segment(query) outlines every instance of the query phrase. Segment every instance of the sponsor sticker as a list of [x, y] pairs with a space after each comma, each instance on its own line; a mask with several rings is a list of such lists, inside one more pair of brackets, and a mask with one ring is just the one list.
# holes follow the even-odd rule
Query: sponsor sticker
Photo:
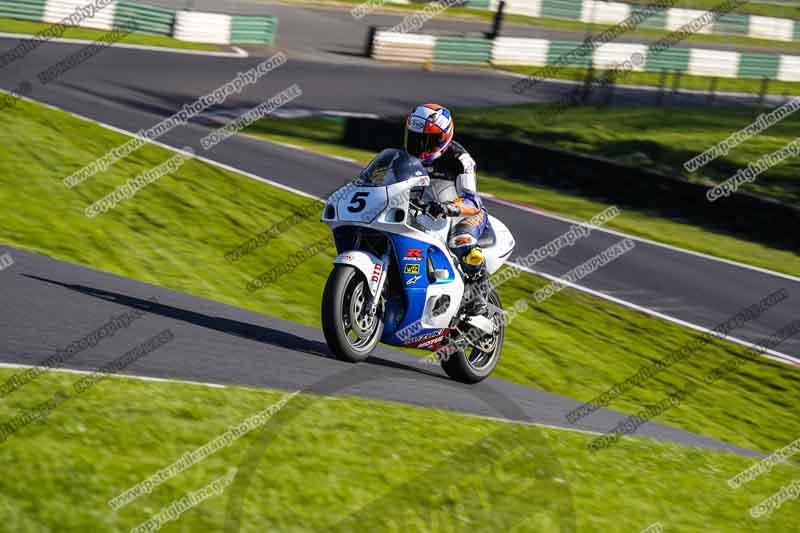
[[404, 273], [407, 274], [419, 274], [420, 270], [420, 265], [418, 264], [406, 264], [404, 269]]
[[382, 273], [383, 265], [379, 263], [374, 266], [374, 269], [372, 274], [371, 281], [373, 284], [379, 282], [381, 271]]
[[404, 261], [422, 261], [422, 250], [419, 248], [408, 248], [404, 257]]
[[411, 117], [410, 124], [411, 129], [415, 131], [421, 131], [425, 128], [426, 123], [425, 119], [420, 118], [416, 117]]
[[448, 329], [442, 329], [431, 333], [425, 334], [410, 338], [403, 344], [407, 346], [412, 346], [420, 348], [427, 347], [437, 343], [439, 341], [447, 334]]

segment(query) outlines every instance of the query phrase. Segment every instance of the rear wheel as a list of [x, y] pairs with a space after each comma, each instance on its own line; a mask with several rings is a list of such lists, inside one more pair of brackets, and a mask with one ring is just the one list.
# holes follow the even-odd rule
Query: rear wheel
[[461, 344], [465, 348], [456, 350], [443, 360], [441, 364], [448, 376], [457, 381], [470, 384], [479, 382], [489, 376], [498, 363], [502, 349], [504, 334], [504, 324], [501, 303], [496, 291], [492, 290], [488, 296], [489, 318], [494, 322], [494, 331], [492, 335], [486, 334], [482, 335], [471, 342], [464, 340]]
[[382, 309], [380, 303], [374, 316], [369, 316], [369, 304], [370, 294], [366, 278], [360, 271], [349, 265], [336, 265], [329, 277], [324, 291], [321, 310], [323, 330], [328, 345], [338, 359], [353, 362], [359, 362], [365, 360], [378, 343], [383, 333]]

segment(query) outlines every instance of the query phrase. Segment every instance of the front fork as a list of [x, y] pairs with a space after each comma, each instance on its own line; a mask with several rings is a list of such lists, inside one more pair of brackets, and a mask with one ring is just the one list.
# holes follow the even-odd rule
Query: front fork
[[377, 312], [378, 306], [388, 274], [388, 269], [390, 257], [388, 251], [381, 259], [383, 266], [375, 291], [375, 294], [370, 293], [369, 306], [369, 316], [374, 317]]

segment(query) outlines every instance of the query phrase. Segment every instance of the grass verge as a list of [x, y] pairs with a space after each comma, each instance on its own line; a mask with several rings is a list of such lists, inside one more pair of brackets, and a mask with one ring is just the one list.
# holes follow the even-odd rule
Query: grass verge
[[[686, 90], [709, 91], [716, 83], [715, 92], [731, 92], [761, 94], [762, 90], [762, 81], [757, 79], [733, 78], [717, 78], [685, 74], [669, 73], [665, 75], [657, 72], [638, 72], [632, 71], [621, 75], [617, 79], [617, 84], [656, 87], [665, 87], [666, 94], [665, 99], [669, 101], [669, 93], [675, 87]], [[562, 67], [548, 70], [547, 78], [575, 81], [584, 81], [587, 76], [587, 70], [580, 68], [568, 68]], [[795, 95], [800, 89], [800, 83], [775, 80], [769, 80], [765, 93], [773, 95]], [[498, 68], [528, 76], [537, 74], [545, 67], [529, 66], [510, 66], [499, 66]], [[595, 71], [594, 75], [596, 79], [602, 78], [602, 73]]]
[[[698, 183], [709, 184], [722, 182], [761, 157], [778, 150], [797, 139], [800, 128], [800, 114], [795, 113], [733, 148], [728, 153], [690, 174], [682, 164], [757, 120], [760, 113], [769, 113], [772, 109], [746, 108], [723, 108], [615, 107], [574, 106], [557, 115], [556, 120], [545, 123], [535, 120], [535, 113], [548, 104], [535, 104], [481, 109], [457, 110], [461, 130], [480, 135], [499, 136], [528, 141], [547, 146], [608, 158], [628, 166], [645, 168], [668, 175], [681, 176]], [[754, 181], [741, 187], [743, 191], [761, 195], [800, 207], [800, 159], [790, 158], [766, 170]]]
[[[551, 125], [529, 123], [519, 109], [512, 107], [486, 111], [468, 109], [457, 111], [459, 130], [493, 136], [515, 136], [549, 146], [609, 157], [633, 164], [640, 164], [669, 173], [696, 152], [698, 143], [691, 138], [695, 132], [709, 145], [748, 122], [752, 116], [735, 111], [714, 121], [705, 120], [705, 112], [685, 110], [701, 124], [706, 123], [710, 131], [706, 132], [690, 118], [673, 118], [669, 111], [660, 112], [644, 109], [578, 109], [568, 111], [566, 121]], [[775, 248], [673, 219], [664, 218], [631, 206], [607, 225], [612, 228], [656, 241], [792, 275], [800, 275], [800, 254]], [[335, 118], [304, 118], [300, 119], [268, 119], [260, 121], [247, 130], [249, 134], [269, 140], [291, 144], [326, 154], [348, 157], [363, 162], [371, 160], [375, 153], [339, 145], [345, 122]], [[586, 220], [606, 208], [605, 204], [595, 199], [580, 195], [580, 191], [566, 191], [543, 184], [533, 184], [479, 172], [480, 191], [577, 219]], [[743, 161], [774, 149], [790, 138], [791, 124], [754, 147], [748, 147], [748, 155], [737, 155]], [[786, 180], [794, 182], [790, 172], [798, 163], [784, 161]], [[776, 183], [775, 190], [783, 191]]]
[[[171, 48], [207, 51], [221, 51], [223, 47], [210, 44], [186, 42], [170, 37], [140, 33], [131, 33], [121, 40], [119, 44], [131, 44]], [[51, 26], [51, 24], [5, 18], [0, 18], [0, 32], [15, 33], [33, 35]], [[65, 38], [85, 40], [96, 40], [104, 35], [107, 31], [76, 27], [69, 27], [61, 37]]]
[[[449, 412], [354, 398], [332, 398], [301, 394], [293, 397], [258, 429], [237, 439], [115, 512], [107, 501], [287, 397], [284, 393], [238, 387], [212, 388], [196, 385], [111, 378], [76, 396], [72, 387], [80, 376], [51, 371], [0, 402], [0, 417], [6, 421], [62, 393], [74, 395], [44, 418], [19, 430], [0, 444], [0, 462], [11, 466], [0, 480], [0, 519], [8, 531], [129, 531], [187, 494], [210, 484], [234, 467], [251, 482], [245, 491], [239, 480], [174, 519], [183, 531], [218, 531], [230, 526], [224, 519], [231, 499], [242, 499], [241, 531], [528, 531], [545, 532], [566, 531], [572, 518], [579, 531], [638, 531], [658, 521], [669, 531], [790, 531], [800, 516], [798, 502], [788, 501], [768, 517], [753, 520], [747, 510], [787, 485], [800, 472], [795, 464], [785, 464], [734, 491], [725, 482], [754, 463], [754, 459], [640, 439], [624, 439], [610, 452], [593, 455], [585, 448], [592, 435], [470, 417]], [[19, 370], [0, 369], [0, 382]], [[258, 463], [246, 461], [253, 452]]]
[[[299, 265], [297, 269], [255, 293], [244, 290], [249, 279], [284, 263], [284, 258], [330, 235], [315, 214], [233, 264], [223, 259], [226, 252], [305, 206], [308, 200], [195, 160], [138, 192], [136, 196], [103, 215], [88, 220], [82, 210], [126, 180], [167, 160], [171, 153], [156, 146], [147, 146], [71, 191], [60, 182], [67, 175], [124, 142], [128, 137], [79, 119], [26, 101], [5, 114], [5, 127], [0, 134], [0, 202], [5, 208], [0, 242], [80, 264], [319, 328], [319, 304], [334, 252], [331, 246]], [[495, 376], [586, 401], [649, 362], [659, 360], [698, 336], [691, 331], [571, 290], [564, 290], [515, 320], [507, 333], [503, 357]], [[800, 397], [800, 374], [794, 369], [756, 357], [728, 379], [719, 380], [660, 417], [657, 421], [766, 452], [793, 441], [800, 433], [800, 420], [795, 416]], [[702, 352], [655, 377], [646, 385], [613, 402], [609, 407], [636, 414], [643, 404], [653, 404], [689, 380], [698, 379], [725, 360], [749, 356], [740, 348], [727, 342], [711, 342]], [[500, 298], [509, 303], [543, 286], [544, 280], [526, 275], [503, 285]], [[331, 176], [332, 189], [346, 177]]]

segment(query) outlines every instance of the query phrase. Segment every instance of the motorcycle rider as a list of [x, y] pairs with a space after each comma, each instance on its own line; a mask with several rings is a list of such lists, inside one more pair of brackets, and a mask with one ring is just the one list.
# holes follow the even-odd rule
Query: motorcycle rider
[[485, 314], [487, 310], [486, 287], [481, 286], [487, 279], [484, 256], [478, 241], [488, 224], [488, 212], [483, 206], [477, 191], [475, 168], [475, 162], [463, 146], [453, 140], [454, 126], [451, 113], [441, 105], [430, 103], [416, 107], [406, 120], [404, 144], [405, 150], [422, 161], [432, 179], [441, 179], [454, 182], [458, 198], [451, 202], [435, 202], [429, 205], [428, 212], [431, 216], [464, 217], [453, 227], [448, 240], [448, 247], [458, 257], [466, 282], [465, 296], [468, 314]]

